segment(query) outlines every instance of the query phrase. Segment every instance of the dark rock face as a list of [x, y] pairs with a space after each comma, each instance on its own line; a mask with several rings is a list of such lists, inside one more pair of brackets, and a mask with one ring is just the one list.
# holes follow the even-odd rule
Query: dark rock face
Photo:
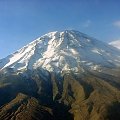
[[33, 98], [34, 97], [29, 97], [23, 94], [19, 93], [15, 99], [14, 99], [10, 102], [2, 107], [0, 111], [0, 119], [3, 120], [39, 120], [37, 119], [44, 120], [53, 120], [53, 115], [51, 114], [53, 114], [51, 109], [40, 105], [37, 99]]
[[81, 74], [75, 75], [74, 73], [64, 74], [63, 76], [57, 75], [53, 73], [50, 73], [46, 76], [38, 70], [34, 71], [27, 71], [22, 74], [15, 74], [15, 73], [8, 75], [1, 73], [0, 78], [0, 115], [0, 120], [64, 120], [62, 119], [69, 120], [120, 120], [120, 90], [120, 82], [119, 69], [111, 70], [109, 69], [108, 71], [104, 72], [87, 71]]

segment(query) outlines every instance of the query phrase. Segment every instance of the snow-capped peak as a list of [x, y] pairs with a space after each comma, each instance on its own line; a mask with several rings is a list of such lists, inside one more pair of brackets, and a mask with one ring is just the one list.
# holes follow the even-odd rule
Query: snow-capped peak
[[29, 69], [35, 69], [39, 67], [49, 71], [59, 72], [68, 71], [72, 71], [76, 72], [80, 71], [84, 71], [83, 68], [89, 68], [87, 69], [97, 70], [102, 66], [107, 66], [112, 67], [110, 66], [120, 65], [120, 52], [116, 49], [102, 42], [88, 36], [87, 35], [77, 31], [71, 30], [65, 30], [67, 31], [59, 32], [51, 32], [40, 37], [22, 48], [16, 52], [3, 59], [0, 60], [0, 66], [1, 70], [3, 70], [7, 68], [11, 68], [15, 71], [23, 71]]

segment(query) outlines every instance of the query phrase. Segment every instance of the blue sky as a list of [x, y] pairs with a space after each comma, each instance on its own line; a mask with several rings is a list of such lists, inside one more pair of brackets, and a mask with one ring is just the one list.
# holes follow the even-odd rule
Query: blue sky
[[0, 58], [2, 58], [17, 50], [25, 45], [40, 36], [51, 31], [60, 31], [68, 29], [72, 29], [80, 31], [98, 39], [107, 42], [120, 39], [120, 0], [0, 0]]

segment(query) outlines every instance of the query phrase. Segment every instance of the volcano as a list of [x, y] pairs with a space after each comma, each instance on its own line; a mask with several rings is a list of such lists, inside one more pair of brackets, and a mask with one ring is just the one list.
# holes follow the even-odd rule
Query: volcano
[[27, 120], [25, 119], [34, 120], [94, 120], [120, 120], [120, 55], [120, 50], [117, 49], [108, 44], [98, 40], [85, 34], [78, 31], [72, 30], [66, 30], [61, 32], [56, 31], [43, 35], [14, 53], [0, 60], [0, 120]]

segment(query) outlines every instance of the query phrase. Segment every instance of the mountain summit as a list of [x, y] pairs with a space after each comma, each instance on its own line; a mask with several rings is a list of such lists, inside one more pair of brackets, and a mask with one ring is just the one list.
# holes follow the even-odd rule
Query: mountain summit
[[0, 60], [0, 120], [65, 120], [120, 120], [120, 50], [107, 44], [80, 32], [72, 30], [67, 30], [62, 32], [51, 32], [40, 37], [22, 48], [14, 53]]
[[72, 71], [76, 72], [76, 73], [80, 71], [83, 72], [85, 68], [93, 70], [100, 70], [102, 66], [111, 67], [118, 65], [120, 66], [120, 52], [114, 48], [110, 46], [87, 35], [77, 31], [73, 30], [65, 30], [67, 31], [59, 32], [51, 32], [40, 37], [22, 48], [16, 52], [1, 60], [0, 61], [0, 68], [3, 70], [7, 68], [11, 68], [15, 71], [21, 71], [30, 70], [38, 68], [42, 68], [49, 71], [50, 72], [65, 72]]

